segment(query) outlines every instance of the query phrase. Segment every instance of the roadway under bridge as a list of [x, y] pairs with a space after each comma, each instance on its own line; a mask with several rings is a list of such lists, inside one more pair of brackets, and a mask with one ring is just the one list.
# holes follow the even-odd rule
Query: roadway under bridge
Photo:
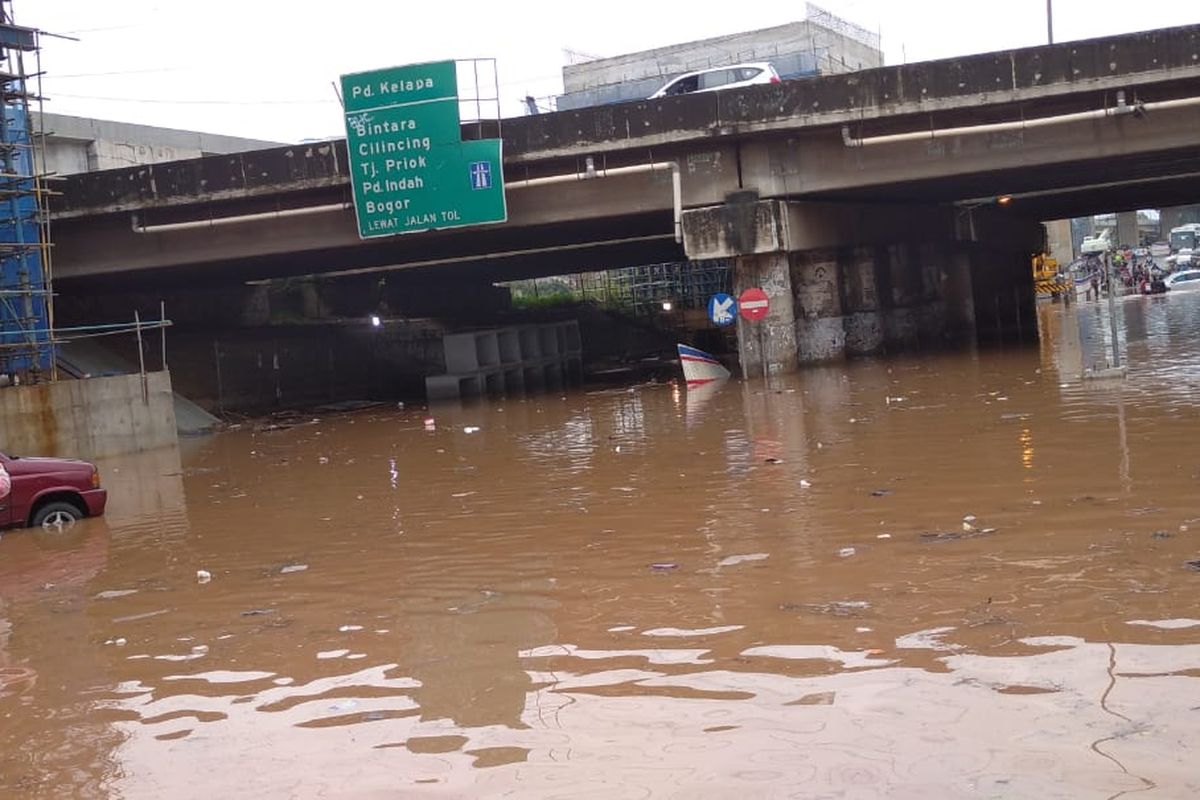
[[767, 353], [744, 336], [743, 367], [782, 371], [807, 363], [902, 347], [933, 338], [963, 341], [988, 333], [1036, 337], [1028, 256], [1044, 246], [1040, 220], [1192, 202], [1200, 167], [1200, 25], [863, 71], [721, 92], [613, 105], [464, 126], [463, 137], [502, 137], [510, 219], [505, 224], [360, 241], [350, 203], [349, 162], [342, 140], [72, 176], [63, 182], [54, 212], [56, 281], [63, 296], [175, 291], [305, 275], [343, 276], [352, 281], [385, 272], [390, 282], [435, 294], [444, 286], [487, 286], [498, 281], [690, 258], [733, 258], [736, 285], [763, 284], [773, 297]]

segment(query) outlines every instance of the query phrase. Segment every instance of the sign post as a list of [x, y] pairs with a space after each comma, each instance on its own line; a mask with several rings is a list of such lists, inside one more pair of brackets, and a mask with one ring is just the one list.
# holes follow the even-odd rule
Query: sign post
[[351, 175], [350, 179], [360, 238], [366, 238], [507, 221], [500, 139], [462, 141], [456, 63], [447, 61], [397, 67], [342, 76], [341, 82]]
[[[744, 290], [738, 298], [737, 303], [738, 310], [742, 317], [749, 321], [761, 323], [767, 316], [769, 311], [769, 299], [765, 292], [759, 287], [751, 287]], [[765, 336], [765, 325], [759, 324], [757, 328], [760, 354], [764, 381], [769, 378]]]

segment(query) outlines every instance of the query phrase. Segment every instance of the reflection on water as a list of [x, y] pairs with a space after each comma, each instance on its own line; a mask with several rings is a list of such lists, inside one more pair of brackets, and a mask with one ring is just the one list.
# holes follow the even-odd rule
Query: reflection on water
[[445, 407], [427, 432], [420, 411], [367, 411], [267, 433], [239, 432], [102, 465], [113, 494], [110, 513], [57, 540], [24, 530], [0, 538], [0, 791], [6, 796], [131, 797], [636, 797], [659, 796], [1041, 797], [1194, 796], [1199, 790], [1200, 625], [1195, 598], [1200, 576], [1184, 564], [1200, 556], [1199, 456], [1190, 444], [1200, 433], [1200, 306], [1183, 297], [1122, 303], [1130, 376], [1122, 383], [1081, 383], [1079, 372], [1104, 350], [1088, 306], [1043, 308], [1044, 344], [1024, 350], [851, 363], [771, 383], [728, 383], [694, 394], [670, 385]]

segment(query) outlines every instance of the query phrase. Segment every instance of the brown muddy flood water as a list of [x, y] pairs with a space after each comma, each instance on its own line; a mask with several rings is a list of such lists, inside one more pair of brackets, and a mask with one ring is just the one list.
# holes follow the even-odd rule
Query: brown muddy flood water
[[1081, 383], [1078, 369], [1102, 349], [1099, 306], [1081, 306], [1083, 336], [1059, 307], [1043, 308], [1044, 343], [1032, 348], [861, 362], [807, 372], [772, 385], [733, 383], [702, 395], [669, 385], [506, 401], [437, 410], [437, 431], [423, 430], [423, 410], [367, 410], [273, 432], [242, 430], [103, 465], [111, 512], [58, 538], [17, 530], [0, 539], [0, 797], [92, 797], [981, 798], [1195, 797], [1200, 791], [1200, 577], [1185, 564], [1200, 557], [1200, 295], [1124, 303], [1131, 371], [1125, 383]]

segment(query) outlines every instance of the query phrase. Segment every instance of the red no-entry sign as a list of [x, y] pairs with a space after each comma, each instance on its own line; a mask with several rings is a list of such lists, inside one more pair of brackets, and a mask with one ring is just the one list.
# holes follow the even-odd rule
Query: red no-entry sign
[[739, 313], [746, 319], [752, 321], [758, 321], [763, 319], [767, 316], [769, 309], [769, 298], [761, 288], [751, 287], [743, 291], [737, 300]]

